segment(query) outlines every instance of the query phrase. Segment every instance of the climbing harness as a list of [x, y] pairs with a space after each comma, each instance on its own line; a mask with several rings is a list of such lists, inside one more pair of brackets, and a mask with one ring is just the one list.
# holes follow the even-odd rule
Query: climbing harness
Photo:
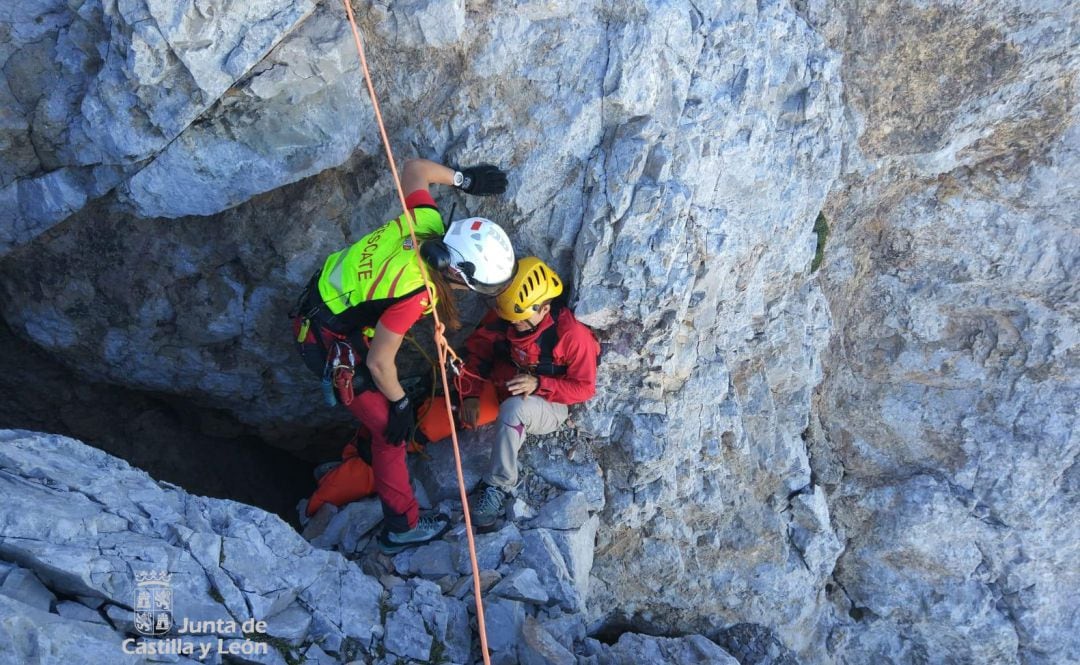
[[[528, 373], [538, 376], [561, 376], [566, 374], [568, 366], [554, 363], [554, 349], [559, 340], [558, 327], [559, 316], [563, 306], [557, 301], [551, 304], [550, 315], [552, 319], [552, 324], [541, 332], [536, 341], [539, 348], [539, 357], [537, 363], [525, 366], [519, 365], [511, 352], [509, 342], [503, 340], [496, 343], [495, 354], [510, 358], [519, 369]], [[511, 325], [507, 320], [500, 319], [488, 325], [488, 329], [505, 333], [510, 330]]]
[[[351, 5], [351, 0], [343, 0], [362, 68], [364, 77], [388, 160], [390, 169], [414, 246], [419, 246], [415, 231], [413, 213], [409, 210], [386, 130], [357, 24]], [[477, 556], [456, 428], [451, 424], [451, 434], [458, 482], [463, 511], [472, 570], [473, 587], [477, 613], [477, 623], [481, 646], [481, 654], [485, 665], [490, 664]], [[439, 319], [437, 311], [432, 310], [435, 326], [435, 341], [438, 352], [440, 372], [447, 412], [451, 410], [450, 393], [446, 370], [448, 352], [454, 354], [444, 335], [445, 327]], [[427, 271], [427, 267], [416, 253], [416, 257], [432, 302], [435, 297]]]

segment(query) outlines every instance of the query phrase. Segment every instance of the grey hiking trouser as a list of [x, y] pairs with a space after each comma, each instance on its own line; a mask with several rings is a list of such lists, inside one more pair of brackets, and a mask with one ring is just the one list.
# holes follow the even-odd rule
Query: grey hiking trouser
[[488, 484], [509, 492], [516, 486], [518, 479], [518, 454], [527, 434], [547, 434], [556, 430], [568, 418], [568, 407], [564, 404], [550, 402], [540, 397], [532, 396], [525, 398], [516, 395], [501, 403], [499, 414], [496, 424], [496, 438], [493, 445], [489, 473], [483, 478]]

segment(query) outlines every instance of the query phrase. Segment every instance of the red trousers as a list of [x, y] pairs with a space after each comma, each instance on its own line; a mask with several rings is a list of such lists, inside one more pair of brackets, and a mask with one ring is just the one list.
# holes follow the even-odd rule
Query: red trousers
[[394, 445], [387, 443], [384, 433], [388, 422], [389, 412], [389, 402], [379, 390], [373, 389], [358, 393], [347, 407], [356, 419], [369, 430], [371, 443], [371, 462], [374, 478], [374, 488], [381, 501], [386, 527], [391, 531], [400, 532], [416, 527], [419, 514], [418, 504], [413, 493], [406, 461], [406, 445]]
[[[382, 503], [385, 526], [391, 531], [400, 532], [414, 528], [418, 520], [418, 505], [412, 490], [406, 459], [406, 445], [395, 446], [387, 443], [384, 435], [389, 415], [389, 402], [377, 389], [373, 388], [357, 393], [347, 408], [370, 433], [370, 461], [366, 459], [366, 450], [361, 450], [360, 456], [370, 463], [374, 478], [374, 488]], [[304, 362], [316, 375], [321, 377], [326, 360], [326, 350], [337, 340], [347, 338], [335, 334], [324, 328], [313, 326], [304, 338], [297, 341], [297, 347]], [[301, 326], [300, 319], [296, 317], [293, 321], [293, 335], [298, 335]], [[367, 448], [361, 444], [366, 438], [361, 430], [357, 438], [358, 449]], [[323, 343], [319, 345], [314, 335], [320, 333]], [[359, 363], [363, 363], [364, 354], [360, 353]]]

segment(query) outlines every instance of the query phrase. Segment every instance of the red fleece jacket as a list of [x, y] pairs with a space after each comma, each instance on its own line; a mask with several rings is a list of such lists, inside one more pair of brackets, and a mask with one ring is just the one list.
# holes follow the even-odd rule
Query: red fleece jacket
[[[542, 332], [552, 325], [557, 325], [558, 341], [553, 350], [553, 364], [567, 366], [566, 374], [559, 376], [539, 376], [539, 388], [532, 394], [555, 403], [574, 404], [586, 401], [595, 394], [598, 355], [600, 347], [591, 330], [577, 320], [569, 308], [560, 308], [557, 322], [548, 314], [533, 331], [522, 334], [500, 320], [493, 310], [489, 311], [465, 343], [468, 354], [465, 369], [494, 382], [500, 402], [510, 397], [505, 387], [506, 381], [539, 362], [540, 350], [538, 340]], [[478, 396], [481, 388], [474, 382], [462, 397]]]

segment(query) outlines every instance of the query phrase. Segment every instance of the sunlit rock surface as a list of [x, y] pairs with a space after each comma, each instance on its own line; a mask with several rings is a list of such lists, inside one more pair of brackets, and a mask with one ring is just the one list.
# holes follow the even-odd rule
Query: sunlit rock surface
[[[595, 632], [625, 627], [673, 635], [702, 634], [745, 662], [984, 661], [1054, 663], [1080, 658], [1080, 621], [1068, 592], [1077, 586], [1076, 354], [1078, 6], [1073, 2], [866, 5], [833, 0], [712, 3], [430, 2], [356, 5], [396, 157], [420, 156], [463, 165], [489, 160], [509, 170], [507, 195], [479, 200], [436, 190], [444, 211], [488, 216], [506, 227], [520, 253], [543, 255], [572, 283], [571, 303], [604, 344], [598, 396], [574, 413], [565, 437], [527, 444], [525, 466], [578, 507], [552, 516], [541, 503], [518, 505], [524, 557], [560, 552], [549, 597]], [[323, 258], [397, 213], [342, 7], [332, 3], [67, 3], [23, 0], [4, 13], [0, 86], [0, 312], [15, 331], [88, 379], [172, 396], [224, 411], [284, 449], [324, 451], [342, 443], [312, 441], [310, 429], [346, 419], [321, 404], [317, 383], [291, 350], [286, 312]], [[530, 657], [564, 657], [511, 598], [502, 598], [501, 619], [530, 633]], [[454, 478], [436, 466], [418, 473], [434, 504], [454, 500]], [[555, 517], [576, 524], [583, 510], [595, 521], [595, 544], [555, 538]], [[812, 273], [815, 219], [821, 211], [831, 230], [820, 269]], [[619, 663], [620, 642], [573, 654]], [[337, 518], [353, 550], [366, 546], [357, 522]], [[426, 361], [402, 355], [403, 374], [427, 374]], [[466, 320], [476, 320], [480, 304], [465, 296]]]

